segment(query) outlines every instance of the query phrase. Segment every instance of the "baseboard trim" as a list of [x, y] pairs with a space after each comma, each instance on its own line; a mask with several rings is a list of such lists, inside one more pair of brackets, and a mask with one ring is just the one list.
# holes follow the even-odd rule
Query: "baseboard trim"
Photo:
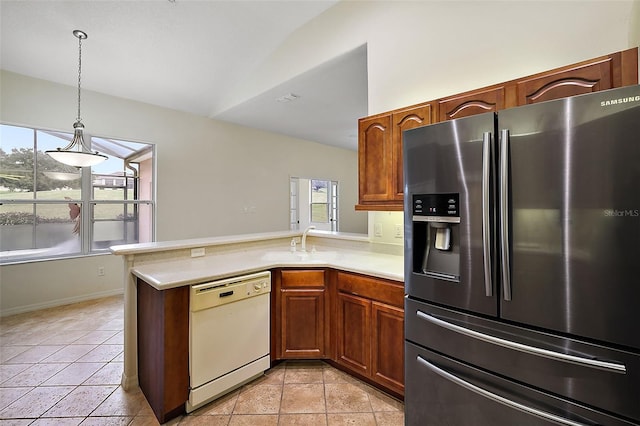
[[23, 313], [65, 305], [101, 298], [123, 294], [123, 289], [121, 288], [86, 294], [80, 296], [58, 299], [41, 303], [26, 305], [3, 310], [0, 311], [0, 317], [8, 316]]

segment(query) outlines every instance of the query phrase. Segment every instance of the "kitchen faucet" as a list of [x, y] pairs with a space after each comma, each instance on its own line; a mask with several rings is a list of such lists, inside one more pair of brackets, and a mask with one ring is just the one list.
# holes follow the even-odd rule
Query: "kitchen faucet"
[[312, 229], [316, 229], [316, 227], [312, 225], [313, 226], [309, 226], [304, 230], [302, 238], [301, 246], [301, 250], [302, 252], [306, 252], [306, 241], [307, 233]]

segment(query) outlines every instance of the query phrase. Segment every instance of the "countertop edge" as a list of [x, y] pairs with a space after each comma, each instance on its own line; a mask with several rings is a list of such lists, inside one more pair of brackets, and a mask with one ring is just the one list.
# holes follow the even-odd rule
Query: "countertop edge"
[[[110, 247], [110, 252], [115, 255], [127, 255], [157, 252], [193, 248], [207, 246], [216, 246], [268, 240], [276, 239], [297, 237], [302, 235], [303, 231], [297, 230], [295, 231], [279, 231], [259, 233], [212, 237], [178, 240], [143, 243], [120, 245], [115, 245]], [[366, 234], [345, 233], [319, 230], [311, 230], [307, 235], [324, 238], [363, 242], [369, 242], [370, 240]]]
[[[226, 258], [223, 266], [211, 266], [210, 268], [190, 267], [193, 263], [203, 262], [205, 258], [176, 260], [172, 266], [170, 262], [162, 263], [162, 269], [174, 267], [178, 270], [199, 270], [201, 273], [193, 273], [188, 276], [176, 279], [158, 270], [158, 265], [143, 265], [131, 267], [130, 272], [157, 290], [164, 290], [237, 276], [277, 268], [328, 268], [386, 279], [403, 283], [404, 279], [403, 273], [394, 273], [389, 270], [397, 268], [371, 268], [363, 265], [356, 259], [302, 261], [264, 260], [259, 257], [249, 256], [253, 260], [235, 263]], [[399, 256], [387, 255], [375, 255], [384, 257], [382, 259], [403, 263], [401, 259], [394, 259]], [[245, 252], [242, 256], [247, 257]]]

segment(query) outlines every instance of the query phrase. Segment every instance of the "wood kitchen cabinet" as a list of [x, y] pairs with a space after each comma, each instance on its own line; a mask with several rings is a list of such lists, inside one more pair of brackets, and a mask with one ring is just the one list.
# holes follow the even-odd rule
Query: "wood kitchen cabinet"
[[372, 208], [377, 204], [383, 204], [392, 200], [391, 189], [389, 183], [392, 172], [393, 155], [391, 133], [391, 114], [385, 114], [359, 120], [358, 157], [359, 181], [359, 204], [368, 205]]
[[427, 125], [432, 123], [433, 106], [432, 103], [428, 103], [393, 112], [392, 115], [392, 148], [393, 152], [392, 165], [392, 180], [391, 184], [392, 190], [392, 199], [395, 204], [400, 206], [401, 211], [403, 208], [404, 188], [403, 169], [403, 144], [402, 135], [403, 131]]
[[560, 68], [519, 79], [514, 82], [517, 105], [526, 105], [566, 97], [631, 85], [638, 83], [638, 49], [634, 48]]
[[320, 359], [328, 357], [329, 331], [327, 323], [329, 305], [327, 300], [326, 273], [324, 269], [300, 269], [293, 270], [281, 269], [274, 272], [275, 319], [275, 337], [271, 352], [275, 352], [275, 359]]
[[402, 131], [432, 123], [433, 108], [432, 103], [418, 105], [401, 110], [369, 117], [359, 120], [358, 166], [359, 170], [359, 203], [356, 207], [357, 210], [403, 210], [403, 202]]
[[[507, 96], [507, 88], [503, 85], [499, 85], [463, 93], [446, 98], [438, 100], [438, 121], [443, 121], [465, 117], [487, 112], [495, 112], [505, 108], [508, 103]], [[515, 99], [511, 99], [511, 107], [515, 103]]]
[[348, 371], [367, 379], [400, 396], [404, 395], [404, 316], [403, 303], [404, 289], [402, 284], [386, 280], [344, 272], [337, 272], [336, 299], [336, 330], [335, 361]]
[[358, 160], [359, 200], [355, 210], [367, 210], [400, 211], [403, 207], [402, 131], [429, 124], [487, 112], [495, 112], [507, 108], [630, 85], [638, 84], [638, 48], [633, 48], [560, 68], [438, 99], [414, 106], [399, 109], [359, 119]]
[[185, 405], [189, 392], [189, 286], [180, 287], [161, 291], [154, 288], [142, 280], [137, 281], [137, 325], [138, 347], [138, 378], [140, 387], [160, 423], [163, 423], [185, 412]]
[[467, 92], [438, 100], [438, 121], [444, 121], [487, 112], [496, 112], [503, 109], [546, 101], [620, 87], [638, 83], [638, 49], [634, 48], [529, 76]]

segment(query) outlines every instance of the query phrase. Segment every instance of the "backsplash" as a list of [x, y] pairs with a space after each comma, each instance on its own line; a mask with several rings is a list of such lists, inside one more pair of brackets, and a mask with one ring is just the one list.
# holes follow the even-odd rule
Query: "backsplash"
[[368, 233], [370, 241], [376, 243], [392, 244], [402, 246], [404, 239], [404, 221], [403, 212], [372, 211], [368, 213]]

